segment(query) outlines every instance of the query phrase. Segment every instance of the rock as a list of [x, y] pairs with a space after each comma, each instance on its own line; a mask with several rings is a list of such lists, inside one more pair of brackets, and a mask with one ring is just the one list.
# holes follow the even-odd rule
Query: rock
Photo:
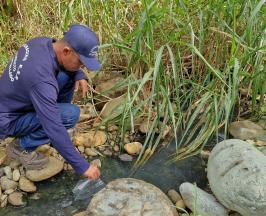
[[125, 154], [121, 154], [120, 156], [119, 154], [119, 159], [122, 161], [129, 162], [133, 161], [133, 157], [131, 155]]
[[91, 160], [90, 164], [93, 164], [100, 168], [101, 167], [101, 163], [100, 159], [96, 159], [92, 161]]
[[168, 191], [167, 194], [169, 198], [170, 198], [173, 203], [175, 203], [180, 200], [182, 199], [180, 195], [179, 196], [178, 192], [172, 189]]
[[4, 170], [4, 168], [2, 166], [0, 169], [0, 178], [5, 175]]
[[161, 190], [151, 184], [145, 182], [140, 180], [129, 178], [122, 179], [118, 179], [107, 184], [106, 187], [94, 195], [86, 211], [86, 215], [101, 216], [105, 215], [128, 216], [178, 216], [177, 212], [168, 198]]
[[25, 176], [25, 171], [23, 166], [20, 166], [19, 168], [20, 174], [21, 176]]
[[175, 205], [178, 210], [183, 210], [187, 207], [186, 206], [184, 202], [183, 199], [178, 200], [175, 204]]
[[7, 157], [6, 153], [5, 148], [0, 148], [0, 165], [2, 165], [5, 161]]
[[245, 141], [252, 145], [255, 145], [255, 141], [253, 140], [247, 140]]
[[125, 86], [117, 88], [117, 87], [114, 86], [118, 86], [125, 80], [121, 77], [117, 77], [117, 75], [116, 74], [115, 78], [112, 78], [103, 82], [102, 82], [97, 85], [96, 86], [95, 90], [100, 93], [102, 93], [102, 94], [112, 98], [115, 98], [121, 95], [126, 91], [126, 87]]
[[92, 148], [86, 148], [85, 150], [85, 154], [88, 156], [97, 156], [98, 155], [96, 151]]
[[189, 209], [195, 214], [205, 215], [218, 216], [227, 216], [228, 214], [227, 210], [220, 204], [216, 201], [215, 197], [202, 190], [196, 186], [190, 183], [186, 182], [186, 183], [181, 184], [179, 189], [184, 202]]
[[266, 157], [258, 150], [253, 146], [246, 142], [236, 139], [230, 139], [219, 143], [215, 146], [210, 155], [207, 168], [207, 172], [210, 185], [212, 191], [220, 202], [229, 209], [234, 210], [244, 216], [258, 216], [265, 215], [266, 209], [265, 201], [266, 199]]
[[26, 204], [23, 202], [23, 194], [19, 192], [15, 192], [11, 194], [8, 196], [8, 201], [11, 205], [16, 206], [21, 206]]
[[90, 114], [80, 114], [79, 122], [84, 122], [82, 121], [89, 120], [91, 118], [92, 118]]
[[19, 186], [20, 190], [27, 192], [35, 192], [37, 189], [33, 182], [32, 182], [28, 179], [27, 178], [22, 176], [19, 181]]
[[32, 194], [29, 198], [33, 200], [39, 200], [41, 198], [41, 194], [39, 193], [36, 193]]
[[210, 154], [210, 151], [206, 150], [202, 150], [200, 153], [201, 157], [204, 159], [208, 159]]
[[85, 134], [78, 134], [74, 137], [73, 142], [76, 146], [84, 146], [84, 143], [88, 142], [87, 141], [87, 136], [86, 138]]
[[148, 133], [148, 132], [150, 129], [152, 125], [152, 121], [150, 119], [150, 121], [147, 119], [146, 119], [140, 124], [139, 129], [141, 133], [146, 133], [144, 134]]
[[87, 216], [85, 211], [81, 212], [80, 212], [72, 216]]
[[85, 147], [83, 146], [78, 146], [78, 150], [82, 153], [86, 152], [85, 151]]
[[108, 149], [106, 149], [103, 153], [105, 156], [110, 157], [112, 156], [112, 151], [111, 151]]
[[18, 185], [18, 183], [14, 181], [7, 178], [7, 176], [2, 176], [4, 177], [1, 177], [0, 182], [1, 184], [1, 188], [4, 190], [12, 189], [16, 189]]
[[73, 170], [73, 167], [69, 164], [67, 164], [67, 170]]
[[260, 126], [248, 120], [243, 120], [245, 121], [240, 121], [231, 123], [229, 127], [229, 131], [231, 135], [235, 138], [244, 140], [249, 139], [259, 139], [264, 137], [265, 135], [266, 137], [266, 131]]
[[4, 167], [4, 172], [8, 179], [12, 179], [12, 171], [10, 167], [9, 166], [5, 166], [7, 167]]
[[13, 189], [9, 189], [5, 191], [5, 192], [3, 193], [8, 195], [14, 192], [16, 190]]
[[18, 167], [22, 164], [20, 162], [16, 160], [12, 160], [9, 165], [10, 168], [13, 169], [18, 169]]
[[119, 145], [115, 145], [113, 148], [113, 149], [115, 152], [119, 152], [120, 150], [120, 149]]
[[124, 95], [121, 96], [111, 100], [105, 104], [100, 114], [101, 117], [104, 118], [108, 119], [108, 120], [116, 118], [118, 116], [123, 113], [125, 104], [126, 104], [126, 96]]
[[255, 143], [256, 146], [266, 146], [266, 141], [257, 140]]
[[141, 152], [142, 144], [138, 142], [131, 142], [133, 143], [128, 143], [124, 145], [124, 148], [128, 154], [134, 155], [139, 154], [140, 150]]
[[53, 157], [49, 157], [49, 161], [46, 167], [42, 169], [38, 170], [27, 170], [26, 173], [26, 177], [30, 180], [34, 182], [42, 181], [50, 178], [54, 176], [63, 170], [64, 162], [61, 161]]
[[3, 208], [7, 205], [7, 200], [8, 202], [7, 198], [8, 200], [8, 195], [4, 194], [3, 193], [0, 199], [0, 203], [1, 203], [0, 207]]
[[12, 176], [13, 181], [17, 181], [16, 182], [20, 179], [20, 173], [18, 169], [15, 169], [12, 174], [13, 178]]
[[48, 152], [50, 148], [51, 148], [49, 144], [45, 144], [43, 145], [37, 146], [39, 147], [35, 150], [37, 151], [44, 154]]
[[117, 131], [119, 129], [118, 126], [114, 125], [110, 125], [112, 126], [108, 127], [108, 131], [111, 132]]
[[107, 138], [106, 134], [102, 131], [98, 131], [90, 130], [89, 132], [81, 134], [77, 134], [79, 135], [75, 136], [74, 141], [75, 145], [80, 146], [90, 147], [94, 147], [102, 145], [106, 142]]

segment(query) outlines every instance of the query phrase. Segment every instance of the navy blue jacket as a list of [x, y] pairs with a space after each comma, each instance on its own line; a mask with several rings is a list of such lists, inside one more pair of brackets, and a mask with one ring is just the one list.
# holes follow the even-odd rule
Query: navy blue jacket
[[[78, 174], [82, 174], [89, 168], [89, 164], [79, 153], [75, 148], [65, 128], [62, 123], [57, 103], [57, 99], [59, 90], [56, 78], [56, 71], [58, 71], [59, 67], [52, 44], [53, 40], [52, 38], [40, 37], [29, 41], [21, 47], [9, 63], [0, 79], [0, 140], [14, 133], [15, 123], [16, 119], [25, 113], [35, 111], [43, 127], [51, 142], [56, 149], [65, 159], [69, 163], [70, 163]], [[84, 78], [82, 71], [78, 71], [75, 75], [74, 79], [79, 80]]]

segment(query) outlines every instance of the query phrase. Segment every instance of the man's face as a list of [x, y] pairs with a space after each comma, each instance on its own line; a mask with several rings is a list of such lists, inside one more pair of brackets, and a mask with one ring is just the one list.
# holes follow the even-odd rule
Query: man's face
[[74, 72], [80, 69], [83, 65], [78, 54], [72, 49], [68, 47], [64, 47], [62, 54], [62, 65], [65, 70], [69, 71]]

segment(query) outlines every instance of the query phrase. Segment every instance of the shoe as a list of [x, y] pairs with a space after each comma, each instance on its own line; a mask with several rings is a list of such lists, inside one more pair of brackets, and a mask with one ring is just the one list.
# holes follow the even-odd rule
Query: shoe
[[40, 153], [35, 151], [29, 152], [25, 150], [20, 146], [17, 144], [16, 140], [13, 140], [6, 148], [6, 153], [9, 158], [14, 160], [18, 160], [26, 169], [41, 169], [45, 167], [49, 161], [49, 158], [44, 155]]

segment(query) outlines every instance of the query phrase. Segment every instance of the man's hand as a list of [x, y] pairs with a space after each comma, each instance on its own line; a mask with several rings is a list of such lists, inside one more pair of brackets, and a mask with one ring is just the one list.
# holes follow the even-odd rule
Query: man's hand
[[80, 91], [80, 93], [82, 97], [86, 97], [87, 93], [89, 89], [89, 87], [88, 82], [84, 79], [80, 80], [79, 80], [75, 82], [75, 92]]
[[89, 168], [87, 169], [83, 175], [87, 177], [92, 180], [97, 180], [95, 179], [99, 178], [100, 174], [100, 170], [99, 169], [96, 165], [92, 164], [91, 164]]

